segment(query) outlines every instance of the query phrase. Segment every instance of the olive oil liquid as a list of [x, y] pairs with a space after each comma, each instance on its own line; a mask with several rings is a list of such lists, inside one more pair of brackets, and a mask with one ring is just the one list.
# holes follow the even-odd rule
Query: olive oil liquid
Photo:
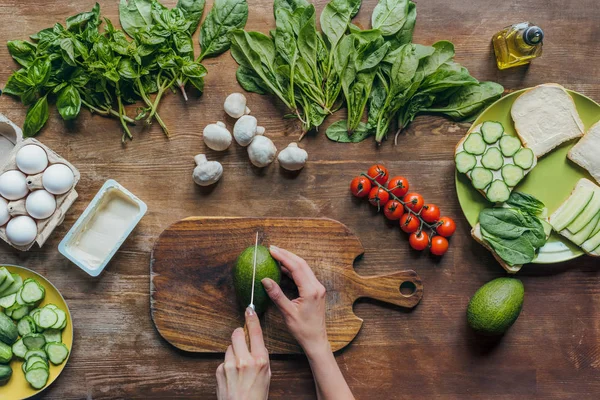
[[502, 70], [513, 67], [528, 64], [533, 59], [541, 56], [542, 52], [543, 31], [535, 25], [527, 22], [512, 25], [505, 28], [493, 36], [492, 40], [498, 68]]

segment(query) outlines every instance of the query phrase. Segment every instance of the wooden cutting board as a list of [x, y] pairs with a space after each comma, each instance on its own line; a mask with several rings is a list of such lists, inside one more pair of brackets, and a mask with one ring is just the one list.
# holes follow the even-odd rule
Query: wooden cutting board
[[[244, 325], [243, 312], [238, 303], [232, 283], [232, 269], [238, 256], [246, 247], [254, 245], [255, 235], [259, 231], [259, 243], [268, 246], [272, 244], [290, 250], [306, 260], [327, 290], [326, 301], [327, 330], [332, 349], [338, 350], [349, 344], [360, 330], [363, 321], [353, 313], [353, 304], [358, 298], [366, 297], [408, 308], [416, 306], [422, 298], [423, 288], [420, 278], [414, 271], [400, 271], [392, 274], [364, 277], [354, 272], [353, 261], [365, 251], [359, 240], [345, 225], [331, 219], [191, 217], [175, 223], [161, 234], [154, 247], [151, 259], [151, 314], [157, 330], [170, 343], [180, 349], [191, 352], [220, 353], [227, 349], [233, 329]], [[276, 306], [272, 304], [261, 318], [266, 346], [271, 354], [285, 354], [302, 353], [301, 349], [289, 333]], [[282, 276], [282, 288], [292, 298], [298, 295], [290, 278]]]

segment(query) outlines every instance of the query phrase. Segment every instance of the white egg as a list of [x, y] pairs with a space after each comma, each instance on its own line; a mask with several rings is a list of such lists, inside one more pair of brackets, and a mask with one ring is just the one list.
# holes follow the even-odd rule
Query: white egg
[[27, 174], [36, 174], [45, 170], [48, 165], [48, 157], [45, 151], [40, 146], [34, 145], [26, 145], [17, 152], [16, 159], [17, 167], [23, 172]]
[[0, 226], [4, 225], [5, 224], [9, 221], [10, 217], [10, 215], [8, 211], [8, 203], [4, 198], [0, 198]]
[[6, 234], [9, 241], [13, 244], [19, 246], [24, 246], [33, 242], [37, 235], [37, 226], [34, 220], [28, 216], [18, 216], [10, 220], [6, 228]]
[[26, 210], [30, 216], [36, 219], [45, 219], [49, 217], [53, 214], [56, 209], [56, 201], [54, 196], [45, 190], [36, 190], [29, 195], [26, 200]]
[[74, 174], [70, 168], [63, 164], [54, 164], [46, 169], [43, 175], [42, 180], [44, 188], [49, 192], [55, 195], [63, 194], [70, 190], [74, 181]]
[[12, 170], [4, 173], [0, 176], [0, 195], [9, 200], [17, 200], [22, 198], [26, 196], [29, 190], [26, 183], [26, 176], [21, 172], [16, 170]]

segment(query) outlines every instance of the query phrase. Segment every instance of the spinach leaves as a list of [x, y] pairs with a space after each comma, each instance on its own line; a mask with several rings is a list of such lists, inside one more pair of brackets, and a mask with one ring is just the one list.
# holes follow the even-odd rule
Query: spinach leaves
[[[208, 72], [201, 63], [204, 58], [217, 56], [229, 48], [228, 32], [245, 26], [248, 14], [247, 0], [216, 0], [202, 27], [199, 39], [202, 51], [199, 57], [195, 57], [192, 35], [198, 30], [205, 5], [205, 0], [179, 0], [175, 8], [169, 9], [156, 0], [121, 0], [119, 6], [119, 18], [123, 31], [116, 29], [109, 19], [104, 18], [104, 29], [100, 30], [102, 20], [98, 3], [89, 11], [67, 18], [65, 25], [58, 23], [31, 36], [31, 41], [15, 40], [7, 43], [10, 54], [22, 68], [11, 75], [3, 92], [18, 97], [29, 108], [24, 125], [24, 136], [34, 136], [44, 127], [49, 115], [49, 103], [54, 102], [63, 120], [77, 119], [82, 106], [101, 115], [118, 117], [124, 132], [123, 139], [132, 137], [128, 124], [133, 124], [136, 120], [157, 121], [167, 136], [170, 132], [158, 112], [160, 101], [167, 92], [177, 87], [187, 100], [186, 85], [190, 84], [200, 91], [204, 89], [204, 77]], [[127, 116], [125, 106], [142, 101], [135, 119]]]
[[525, 264], [530, 262], [535, 258], [537, 250], [546, 244], [547, 238], [543, 224], [537, 215], [541, 213], [545, 208], [544, 204], [531, 195], [513, 191], [506, 207], [492, 208], [482, 210], [479, 216], [479, 220], [482, 236], [486, 243], [508, 264], [512, 266]]

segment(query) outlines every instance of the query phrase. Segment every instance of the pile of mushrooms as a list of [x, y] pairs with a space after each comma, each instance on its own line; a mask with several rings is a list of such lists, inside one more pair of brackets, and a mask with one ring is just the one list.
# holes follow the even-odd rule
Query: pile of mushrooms
[[[247, 147], [248, 156], [252, 164], [259, 168], [267, 167], [276, 159], [277, 149], [272, 140], [265, 136], [265, 128], [258, 125], [257, 119], [250, 114], [250, 110], [247, 106], [247, 99], [242, 93], [232, 93], [226, 99], [224, 105], [225, 112], [230, 116], [237, 119], [233, 129], [233, 136], [222, 121], [207, 125], [203, 132], [203, 138], [207, 147], [216, 151], [224, 151], [228, 149], [234, 139], [241, 147]], [[193, 174], [193, 179], [198, 185], [207, 186], [214, 184], [220, 179], [223, 173], [223, 166], [218, 161], [208, 161], [204, 154], [200, 154], [195, 157], [196, 167]], [[299, 147], [297, 143], [290, 143], [287, 148], [280, 152], [277, 158], [282, 168], [291, 171], [297, 171], [303, 169], [308, 157], [307, 152]]]

